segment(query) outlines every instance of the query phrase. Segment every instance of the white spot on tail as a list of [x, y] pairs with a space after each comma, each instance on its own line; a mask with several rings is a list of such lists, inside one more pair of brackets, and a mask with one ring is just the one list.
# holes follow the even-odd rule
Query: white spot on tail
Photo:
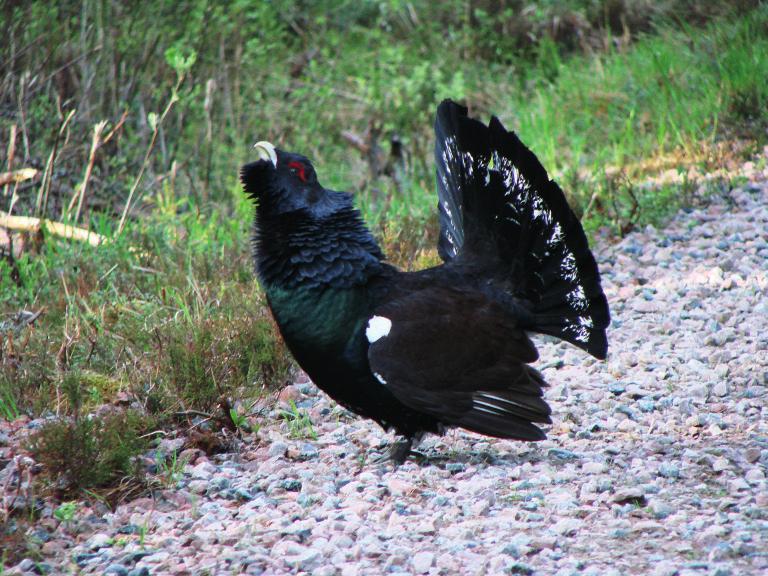
[[373, 374], [378, 381], [383, 385], [386, 385], [387, 383], [386, 381], [379, 373], [375, 372]]
[[366, 336], [370, 344], [373, 343], [383, 337], [387, 336], [391, 330], [392, 324], [391, 320], [382, 316], [374, 316], [369, 319], [366, 330]]

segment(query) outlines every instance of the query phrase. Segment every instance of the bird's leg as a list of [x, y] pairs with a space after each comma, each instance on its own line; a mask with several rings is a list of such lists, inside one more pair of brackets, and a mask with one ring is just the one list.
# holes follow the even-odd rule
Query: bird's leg
[[394, 442], [391, 445], [388, 453], [387, 458], [392, 461], [395, 467], [398, 467], [403, 464], [408, 457], [412, 452], [413, 438], [409, 436], [402, 441]]
[[413, 443], [413, 437], [406, 437], [402, 440], [392, 442], [386, 452], [373, 460], [374, 463], [381, 464], [392, 462], [396, 468], [403, 464], [410, 454]]
[[374, 462], [381, 463], [391, 461], [396, 468], [403, 464], [408, 457], [414, 455], [423, 456], [413, 451], [413, 448], [420, 443], [424, 433], [418, 433], [404, 436], [402, 440], [393, 442], [390, 446], [388, 451]]

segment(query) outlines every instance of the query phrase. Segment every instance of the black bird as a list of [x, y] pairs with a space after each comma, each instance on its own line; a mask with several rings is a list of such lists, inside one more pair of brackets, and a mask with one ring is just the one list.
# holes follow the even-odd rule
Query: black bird
[[302, 155], [283, 151], [264, 141], [255, 145], [260, 159], [243, 167], [241, 176], [245, 191], [256, 203], [253, 245], [257, 274], [282, 335], [297, 362], [320, 388], [342, 405], [405, 438], [392, 446], [389, 456], [400, 464], [425, 432], [440, 433], [453, 426], [492, 436], [531, 441], [546, 438], [536, 423], [550, 423], [550, 409], [542, 397], [546, 381], [530, 364], [539, 358], [529, 332], [552, 335], [571, 343], [600, 359], [606, 358], [609, 314], [597, 267], [581, 226], [559, 188], [529, 149], [494, 116], [488, 126], [468, 117], [466, 108], [447, 99], [439, 105], [435, 124], [438, 203], [441, 228], [438, 249], [443, 265], [415, 272], [402, 272], [385, 262], [382, 251], [364, 223], [349, 194], [322, 188], [311, 162]]

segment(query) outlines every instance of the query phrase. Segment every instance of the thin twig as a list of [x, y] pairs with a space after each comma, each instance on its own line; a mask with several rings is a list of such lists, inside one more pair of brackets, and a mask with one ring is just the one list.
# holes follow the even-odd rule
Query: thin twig
[[96, 154], [102, 142], [101, 137], [108, 121], [100, 121], [94, 127], [93, 134], [88, 163], [85, 170], [82, 183], [73, 196], [67, 209], [65, 220], [68, 220], [75, 202], [77, 200], [77, 209], [75, 213], [74, 222], [78, 222], [80, 218], [82, 206], [87, 193], [87, 188], [92, 172], [95, 161]]
[[118, 264], [114, 264], [111, 268], [98, 279], [97, 284], [99, 284], [111, 274], [118, 266]]
[[174, 87], [171, 98], [162, 114], [153, 127], [153, 133], [139, 172], [129, 193], [127, 201], [122, 213], [116, 236], [120, 235], [124, 228], [126, 219], [131, 207], [132, 200], [150, 160], [151, 155], [156, 143], [160, 127], [168, 114], [178, 99], [178, 91], [186, 75], [180, 74], [175, 87]]
[[123, 112], [120, 118], [117, 123], [108, 134], [104, 137], [102, 141], [102, 145], [107, 144], [116, 134], [122, 127], [126, 119], [128, 114], [128, 110], [126, 108]]
[[164, 436], [168, 434], [166, 431], [160, 430], [156, 430], [154, 431], [148, 432], [138, 437], [142, 439], [147, 438], [153, 436], [160, 435]]
[[215, 417], [212, 415], [201, 411], [195, 410], [186, 410], [174, 412], [173, 416], [179, 417], [198, 416], [209, 419], [213, 419]]
[[[10, 131], [10, 135], [9, 139], [7, 156], [8, 160], [7, 165], [7, 169], [9, 173], [13, 171], [13, 164], [15, 153], [16, 142], [17, 132], [17, 128], [16, 124], [12, 124]], [[9, 182], [6, 181], [3, 195], [7, 197], [9, 194]]]
[[29, 71], [22, 73], [19, 82], [19, 93], [18, 97], [19, 113], [21, 121], [22, 140], [23, 140], [25, 150], [24, 163], [26, 163], [30, 156], [30, 149], [28, 133], [26, 126], [25, 93], [25, 87], [29, 77]]
[[35, 210], [38, 215], [42, 215], [47, 205], [48, 195], [50, 190], [55, 163], [58, 152], [59, 143], [69, 124], [76, 111], [73, 108], [67, 115], [62, 122], [55, 138], [54, 145], [47, 162], [38, 194]]
[[586, 219], [598, 197], [598, 192], [594, 192], [591, 196], [590, 200], [581, 217], [582, 221]]

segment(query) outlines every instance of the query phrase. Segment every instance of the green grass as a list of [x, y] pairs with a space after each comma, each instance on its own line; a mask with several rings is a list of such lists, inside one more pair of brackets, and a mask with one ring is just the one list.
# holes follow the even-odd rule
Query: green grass
[[182, 458], [180, 459], [176, 453], [168, 455], [157, 455], [156, 462], [159, 476], [163, 485], [167, 488], [174, 488], [182, 476], [183, 470], [187, 463], [186, 459]]
[[[657, 34], [642, 37], [629, 48], [613, 49], [588, 56], [560, 57], [556, 50], [538, 68], [528, 72], [523, 88], [513, 70], [496, 66], [484, 70], [488, 83], [477, 89], [485, 92], [479, 106], [481, 114], [497, 114], [508, 128], [515, 130], [566, 190], [579, 213], [584, 210], [597, 191], [596, 225], [611, 224], [622, 219], [621, 210], [610, 205], [616, 195], [621, 205], [628, 201], [625, 187], [615, 185], [617, 172], [638, 183], [663, 168], [717, 167], [716, 142], [743, 133], [764, 142], [768, 116], [768, 84], [762, 81], [768, 72], [768, 6], [738, 18], [716, 22], [703, 29], [661, 27]], [[429, 170], [415, 179], [406, 195], [394, 195], [384, 211], [366, 206], [369, 217], [395, 223], [412, 214], [425, 218], [434, 210], [434, 193]], [[676, 207], [678, 203], [642, 198], [645, 205], [638, 217], [648, 221]], [[439, 97], [455, 95], [450, 89], [441, 90]]]
[[288, 410], [282, 410], [282, 418], [287, 422], [289, 437], [297, 439], [311, 439], [316, 440], [318, 436], [316, 431], [310, 418], [306, 411], [298, 408], [292, 399]]
[[22, 276], [19, 284], [5, 278], [0, 291], [12, 307], [47, 310], [33, 327], [18, 335], [9, 333], [3, 344], [9, 349], [0, 365], [0, 387], [3, 411], [39, 412], [55, 400], [52, 388], [60, 389], [72, 377], [82, 381], [85, 396], [77, 403], [110, 401], [119, 392], [130, 392], [170, 410], [191, 408], [210, 411], [220, 396], [249, 394], [244, 388], [255, 389], [286, 380], [289, 362], [253, 281], [247, 248], [247, 225], [238, 221], [223, 222], [214, 214], [209, 217], [181, 218], [172, 225], [160, 216], [145, 229], [135, 230], [122, 240], [99, 248], [67, 244], [51, 239], [37, 256], [27, 255], [16, 261]]

